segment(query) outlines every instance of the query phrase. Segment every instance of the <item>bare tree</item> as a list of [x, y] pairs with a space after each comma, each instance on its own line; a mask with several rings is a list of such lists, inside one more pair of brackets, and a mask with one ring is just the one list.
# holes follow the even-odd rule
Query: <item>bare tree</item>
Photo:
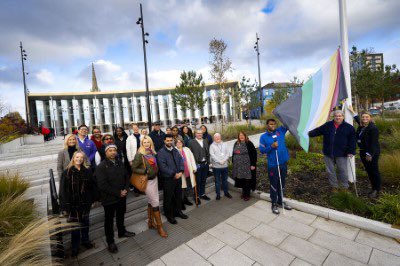
[[[209, 51], [211, 59], [210, 59], [209, 63], [211, 67], [210, 73], [212, 78], [219, 88], [217, 95], [217, 99], [218, 103], [222, 106], [229, 101], [229, 96], [232, 92], [231, 93], [232, 88], [226, 88], [225, 84], [227, 81], [226, 73], [233, 71], [232, 64], [230, 58], [226, 56], [227, 45], [222, 39], [220, 40], [213, 38], [209, 44]], [[224, 114], [225, 110], [222, 110], [222, 124], [224, 120]]]

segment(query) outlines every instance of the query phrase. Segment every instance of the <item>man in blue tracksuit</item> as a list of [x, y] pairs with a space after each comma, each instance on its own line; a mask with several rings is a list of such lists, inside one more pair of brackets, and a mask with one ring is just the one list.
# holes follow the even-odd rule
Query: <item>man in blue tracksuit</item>
[[[281, 193], [278, 168], [278, 160], [282, 184], [282, 188], [284, 189], [287, 172], [287, 161], [289, 160], [289, 156], [288, 151], [285, 144], [285, 136], [287, 129], [283, 126], [276, 128], [277, 124], [275, 119], [267, 119], [267, 132], [263, 134], [260, 138], [260, 142], [259, 149], [262, 154], [267, 154], [268, 170], [268, 174], [270, 182], [270, 194], [272, 205], [272, 211], [275, 215], [280, 213], [278, 207], [282, 207], [282, 193]], [[286, 203], [284, 203], [284, 207], [286, 210], [290, 210], [293, 208]]]
[[85, 125], [80, 125], [78, 128], [78, 132], [77, 137], [79, 145], [79, 146], [84, 153], [85, 153], [88, 158], [89, 162], [90, 162], [92, 171], [94, 171], [96, 165], [95, 162], [95, 155], [97, 151], [97, 150], [96, 146], [94, 142], [88, 138], [88, 127]]

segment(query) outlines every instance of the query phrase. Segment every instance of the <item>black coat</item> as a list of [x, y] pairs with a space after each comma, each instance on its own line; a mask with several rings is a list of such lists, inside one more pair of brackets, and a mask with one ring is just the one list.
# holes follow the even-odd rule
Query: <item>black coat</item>
[[92, 203], [94, 202], [97, 189], [96, 183], [93, 177], [91, 170], [83, 167], [79, 170], [73, 166], [69, 169], [66, 169], [63, 173], [61, 179], [63, 183], [61, 187], [60, 195], [61, 203], [63, 210], [67, 211], [71, 216], [76, 217], [85, 213], [89, 213]]
[[120, 194], [121, 190], [129, 190], [130, 179], [125, 167], [122, 163], [122, 161], [117, 159], [115, 163], [109, 160], [110, 159], [105, 159], [97, 166], [95, 174], [97, 179], [97, 184], [100, 194], [100, 200], [104, 206], [110, 205], [116, 203], [121, 199]]
[[170, 151], [164, 146], [157, 154], [157, 162], [159, 169], [159, 175], [163, 178], [167, 180], [170, 180], [174, 178], [175, 174], [180, 172], [184, 173], [184, 164], [183, 159], [178, 150], [174, 148]]
[[164, 140], [165, 134], [162, 130], [158, 131], [153, 130], [149, 135], [153, 141], [156, 152], [163, 148], [164, 144]]
[[210, 159], [209, 144], [207, 140], [205, 139], [203, 139], [203, 147], [201, 147], [201, 146], [196, 139], [193, 139], [189, 141], [189, 145], [188, 147], [192, 152], [193, 153], [196, 164], [200, 164], [203, 158], [204, 157], [205, 157], [208, 164], [210, 163]]
[[372, 157], [377, 156], [380, 154], [379, 134], [379, 130], [373, 122], [370, 122], [367, 127], [361, 126], [360, 124], [360, 120], [359, 116], [355, 116], [354, 118], [356, 122], [360, 125], [357, 129], [356, 134], [357, 142], [360, 149], [360, 153], [363, 157], [367, 153], [369, 153]]
[[[249, 140], [246, 144], [250, 160], [250, 165], [256, 167], [254, 170], [251, 170], [251, 189], [254, 191], [256, 188], [256, 182], [257, 164], [257, 151], [253, 143]], [[238, 179], [236, 180], [235, 181], [235, 186], [238, 187], [243, 187], [243, 184], [240, 183], [242, 183], [244, 179]], [[232, 162], [235, 155], [234, 151], [232, 154]]]
[[323, 152], [325, 156], [332, 157], [347, 157], [348, 154], [355, 154], [356, 144], [355, 131], [353, 126], [345, 122], [341, 123], [337, 129], [335, 127], [333, 121], [329, 121], [321, 126], [315, 129], [310, 131], [308, 134], [310, 137], [323, 136]]

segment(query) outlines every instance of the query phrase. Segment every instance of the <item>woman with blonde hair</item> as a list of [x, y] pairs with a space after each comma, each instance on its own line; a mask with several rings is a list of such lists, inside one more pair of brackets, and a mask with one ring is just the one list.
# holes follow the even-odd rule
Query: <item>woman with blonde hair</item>
[[62, 189], [63, 196], [62, 201], [68, 216], [68, 221], [80, 223], [80, 227], [71, 231], [71, 253], [72, 257], [76, 257], [79, 252], [79, 246], [81, 244], [88, 249], [93, 248], [93, 244], [89, 241], [89, 217], [91, 205], [94, 201], [94, 198], [96, 187], [92, 172], [88, 167], [86, 155], [83, 151], [76, 151], [73, 155], [66, 169], [61, 176], [63, 176], [62, 181], [63, 182]]
[[[183, 198], [182, 203], [182, 210], [186, 209], [185, 205], [191, 206], [194, 204], [187, 199], [193, 193], [193, 189], [196, 185], [196, 178], [194, 173], [197, 171], [197, 167], [195, 159], [193, 154], [189, 148], [185, 147], [184, 139], [177, 138], [176, 140], [175, 147], [180, 153], [183, 159], [184, 163], [184, 172], [182, 176], [182, 190], [183, 190], [182, 194]], [[192, 196], [195, 198], [195, 195]]]
[[132, 172], [139, 174], [146, 174], [148, 178], [147, 184], [145, 192], [148, 200], [148, 225], [149, 229], [157, 229], [160, 236], [165, 238], [169, 235], [163, 230], [159, 206], [159, 202], [158, 181], [157, 177], [158, 169], [155, 148], [152, 139], [148, 136], [143, 136], [140, 147], [135, 155], [134, 159], [132, 162]]

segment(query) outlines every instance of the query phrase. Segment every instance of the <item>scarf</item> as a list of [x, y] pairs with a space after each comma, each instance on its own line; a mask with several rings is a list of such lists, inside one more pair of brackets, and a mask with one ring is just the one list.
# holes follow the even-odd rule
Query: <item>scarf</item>
[[155, 173], [157, 173], [158, 168], [157, 167], [157, 162], [156, 158], [153, 153], [153, 151], [149, 148], [146, 149], [146, 154], [143, 154], [143, 156], [151, 167], [152, 167]]
[[181, 156], [182, 154], [184, 165], [184, 171], [185, 177], [190, 177], [190, 174], [188, 164], [186, 155], [183, 149], [182, 148]]

